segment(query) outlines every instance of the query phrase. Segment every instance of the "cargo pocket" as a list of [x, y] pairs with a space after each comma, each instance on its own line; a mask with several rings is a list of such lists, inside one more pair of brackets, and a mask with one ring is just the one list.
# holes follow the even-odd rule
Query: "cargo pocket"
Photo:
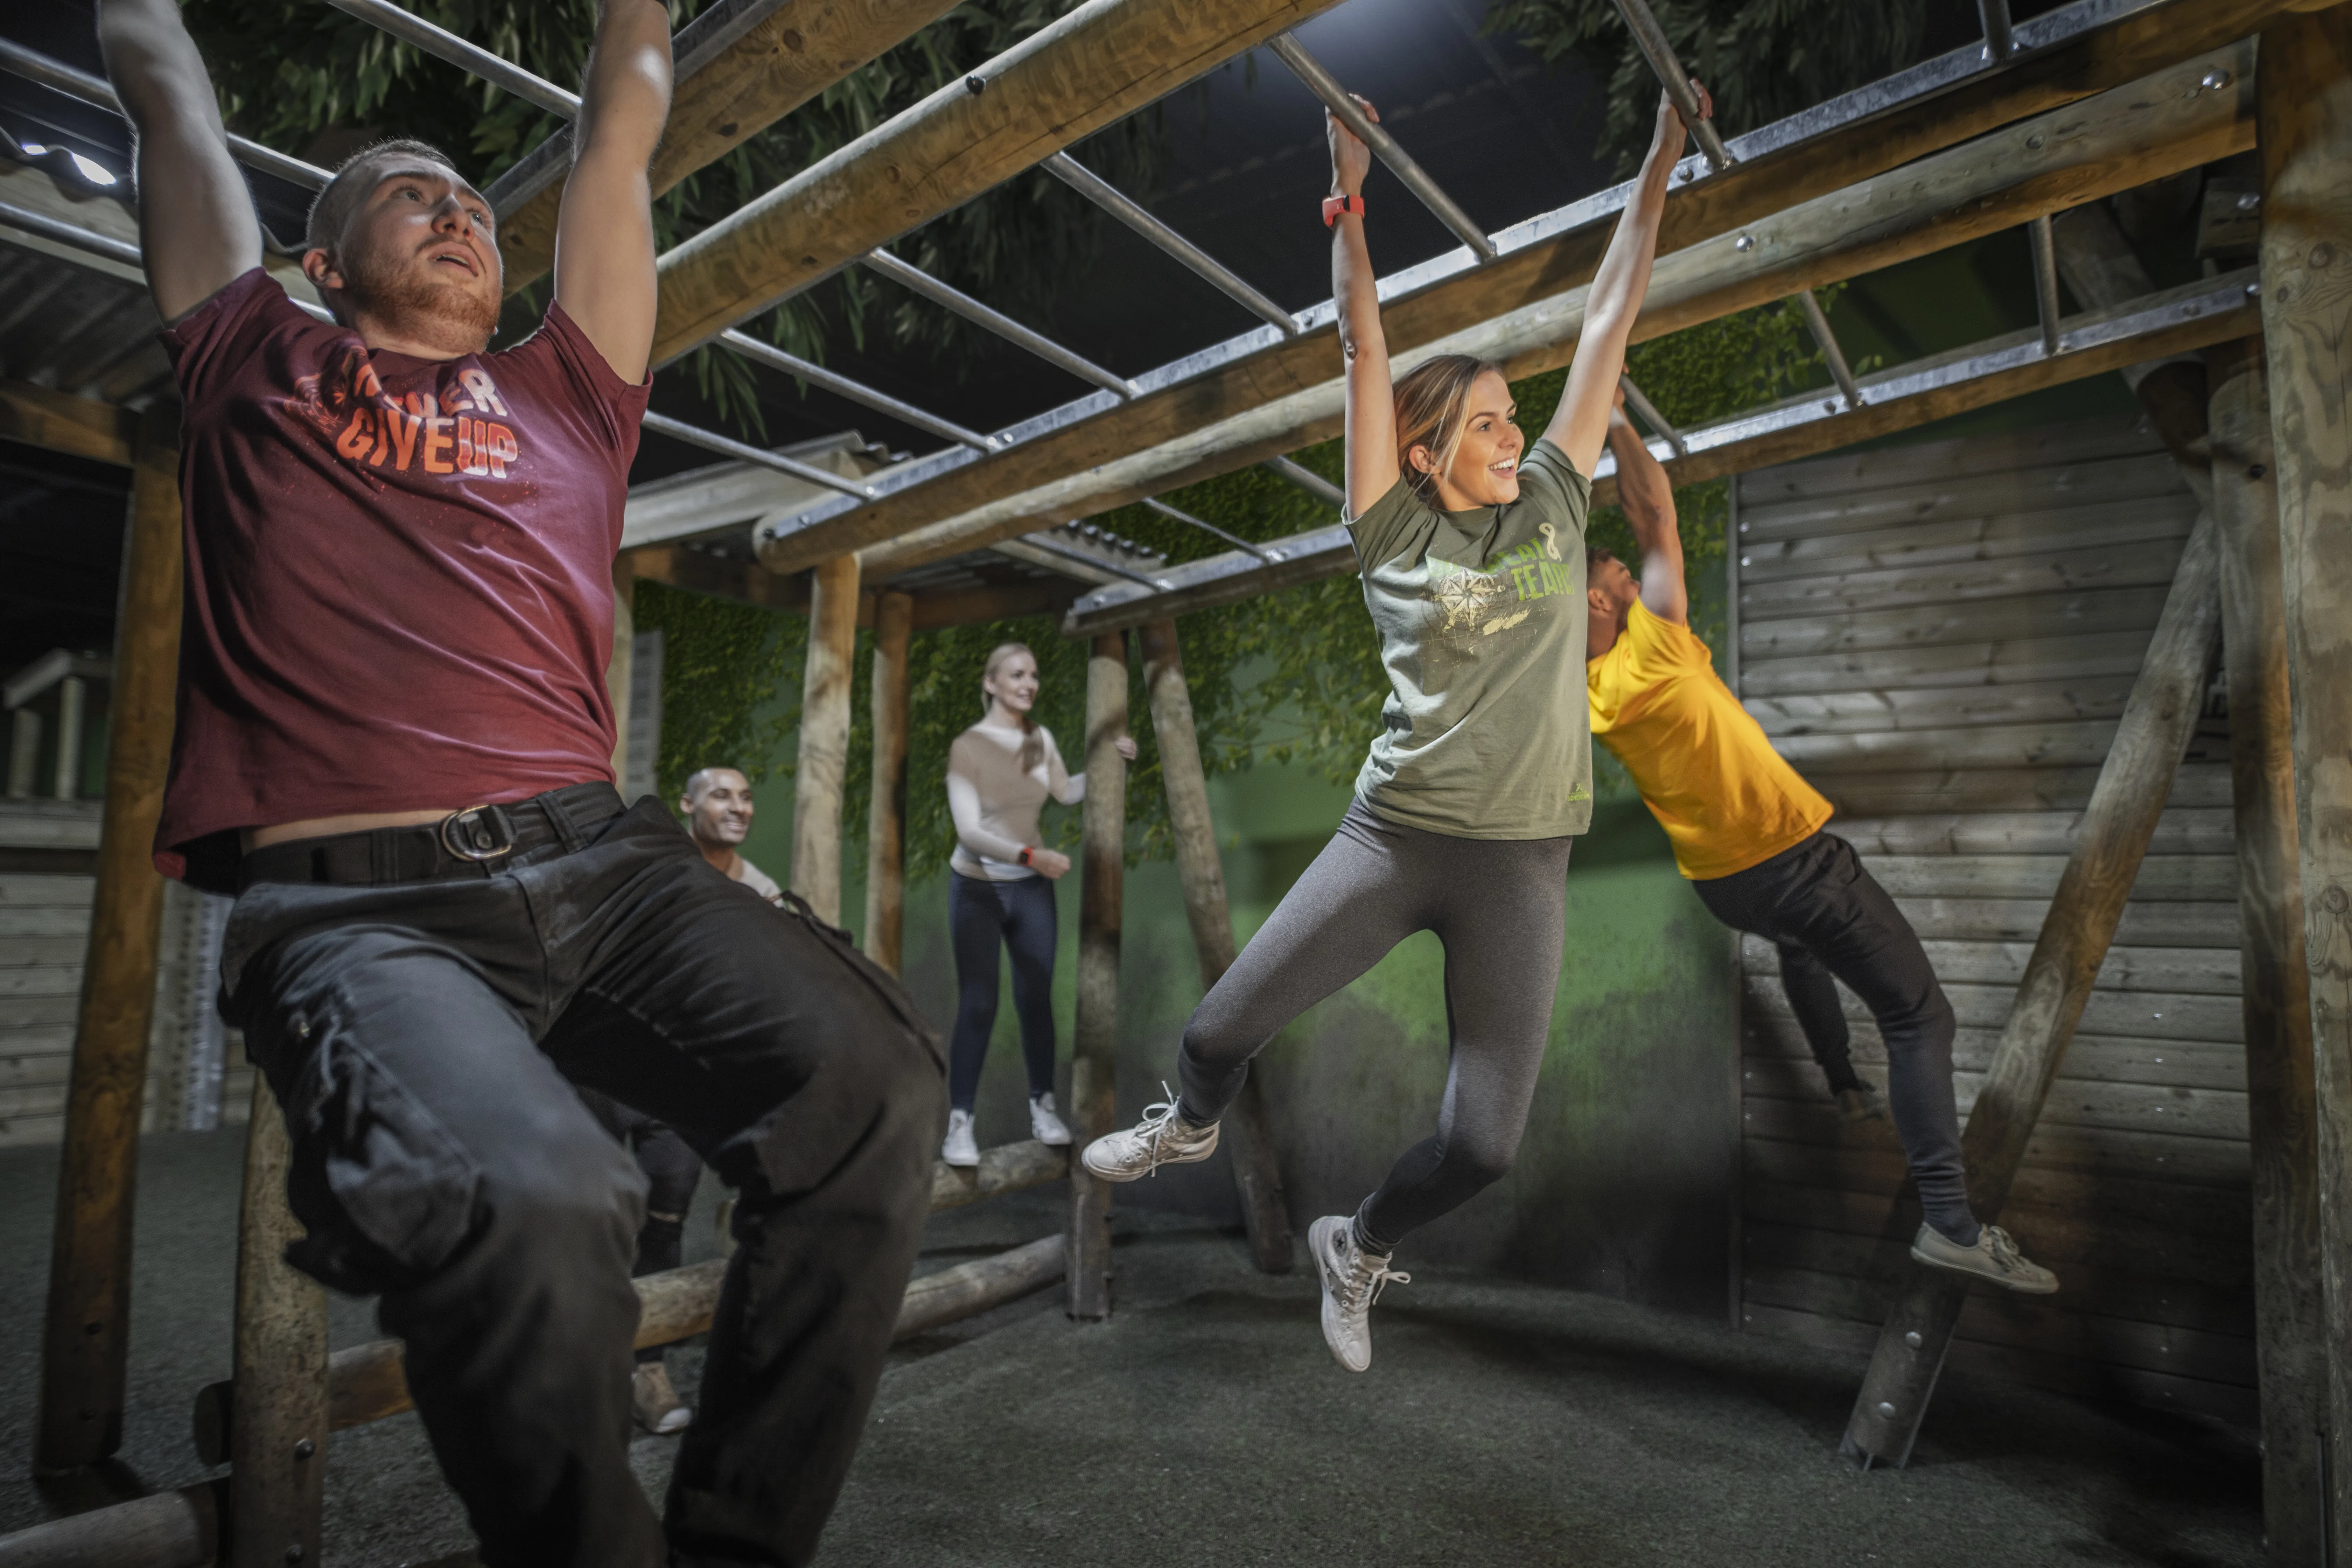
[[823, 920], [799, 894], [787, 890], [782, 893], [785, 912], [801, 921], [835, 957], [858, 975], [924, 1045], [942, 1075], [948, 1070], [948, 1054], [944, 1038], [921, 1012], [902, 983], [856, 947], [848, 931]]
[[286, 1251], [289, 1262], [325, 1285], [355, 1295], [378, 1294], [415, 1286], [432, 1277], [450, 1259], [475, 1227], [480, 1173], [474, 1161], [436, 1116], [344, 1030], [323, 1019], [314, 1025], [298, 1016], [289, 1026], [297, 1037], [317, 1033], [288, 1116], [294, 1157], [289, 1181], [289, 1203], [308, 1234]]

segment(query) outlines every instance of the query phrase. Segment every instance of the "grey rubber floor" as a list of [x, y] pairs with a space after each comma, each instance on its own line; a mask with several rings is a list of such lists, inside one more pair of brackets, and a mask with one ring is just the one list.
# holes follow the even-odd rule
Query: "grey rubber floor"
[[[1158, 1216], [1120, 1220], [1118, 1313], [1107, 1324], [1070, 1324], [1049, 1291], [899, 1348], [822, 1557], [825, 1565], [1500, 1564], [1816, 1565], [2259, 1564], [2258, 1466], [2251, 1436], [1948, 1375], [1911, 1468], [1859, 1477], [1834, 1457], [1860, 1362], [1587, 1297], [1491, 1278], [1423, 1274], [1377, 1309], [1377, 1364], [1361, 1378], [1339, 1372], [1320, 1345], [1311, 1274], [1258, 1276], [1237, 1238]], [[150, 1138], [142, 1158], [131, 1408], [120, 1462], [73, 1486], [27, 1479], [55, 1152], [0, 1152], [0, 1531], [130, 1492], [201, 1478], [186, 1429], [190, 1394], [227, 1370], [240, 1132]], [[331, 1449], [327, 1560], [337, 1568], [426, 1562], [470, 1543], [410, 1415], [337, 1436]], [[1054, 1189], [937, 1216], [926, 1269], [1053, 1231], [1059, 1219]], [[657, 1497], [672, 1447], [647, 1437], [633, 1449], [639, 1476]], [[337, 1345], [374, 1336], [366, 1306], [336, 1303]], [[709, 1252], [712, 1184], [705, 1183], [688, 1257]], [[690, 1396], [700, 1351], [674, 1350], [673, 1370]]]

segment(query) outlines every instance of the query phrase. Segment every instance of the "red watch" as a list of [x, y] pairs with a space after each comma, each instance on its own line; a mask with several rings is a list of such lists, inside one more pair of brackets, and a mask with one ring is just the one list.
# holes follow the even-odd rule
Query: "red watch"
[[1025, 867], [1032, 865], [1032, 857], [1033, 851], [1031, 847], [1024, 846], [1021, 849], [1017, 858], [1020, 864]]
[[1344, 213], [1351, 213], [1360, 217], [1364, 216], [1366, 210], [1363, 197], [1360, 195], [1327, 197], [1322, 204], [1322, 218], [1328, 229], [1334, 225], [1338, 216]]

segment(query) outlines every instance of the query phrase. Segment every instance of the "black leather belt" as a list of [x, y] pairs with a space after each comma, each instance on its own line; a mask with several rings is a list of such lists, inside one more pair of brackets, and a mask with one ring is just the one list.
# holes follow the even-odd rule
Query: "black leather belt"
[[262, 883], [370, 886], [493, 875], [513, 858], [559, 844], [567, 853], [584, 845], [593, 831], [625, 808], [619, 794], [602, 782], [568, 786], [519, 802], [473, 806], [434, 822], [288, 841], [252, 850], [242, 857], [238, 878], [239, 890]]

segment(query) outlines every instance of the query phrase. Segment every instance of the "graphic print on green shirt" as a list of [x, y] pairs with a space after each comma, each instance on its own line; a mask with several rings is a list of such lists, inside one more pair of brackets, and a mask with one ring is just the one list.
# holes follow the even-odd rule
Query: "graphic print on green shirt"
[[1586, 618], [1584, 542], [1591, 484], [1550, 441], [1538, 441], [1519, 466], [1520, 499], [1511, 504], [1446, 514], [1426, 506], [1402, 480], [1349, 525], [1391, 689], [1355, 792], [1374, 814], [1401, 825], [1459, 837], [1532, 840], [1583, 833], [1591, 816], [1590, 718], [1584, 668]]

